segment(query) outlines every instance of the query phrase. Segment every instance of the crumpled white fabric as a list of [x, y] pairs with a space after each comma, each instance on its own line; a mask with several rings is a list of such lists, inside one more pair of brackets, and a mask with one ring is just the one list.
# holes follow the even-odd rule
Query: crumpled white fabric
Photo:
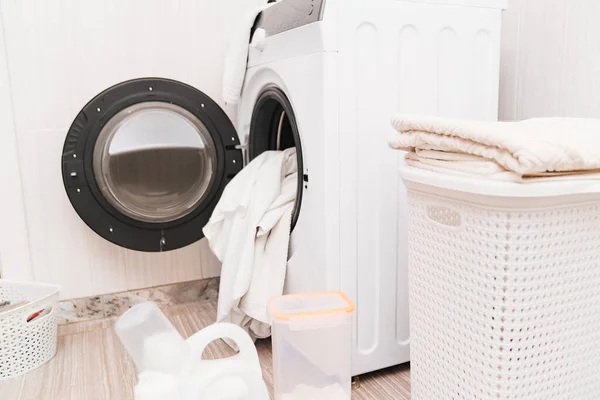
[[568, 118], [542, 118], [513, 122], [497, 122], [458, 120], [432, 117], [408, 115], [398, 115], [392, 119], [392, 124], [398, 132], [390, 141], [390, 146], [394, 148], [409, 151], [406, 160], [407, 164], [429, 170], [457, 175], [483, 177], [500, 180], [523, 182], [545, 180], [578, 179], [600, 179], [600, 119]]
[[297, 164], [295, 147], [282, 151], [271, 151], [263, 153], [246, 166], [227, 186], [208, 223], [203, 230], [212, 250], [222, 263], [217, 322], [231, 322], [244, 328], [253, 339], [269, 337], [270, 327], [267, 311], [268, 298], [282, 295], [285, 278], [292, 216], [297, 190]]
[[236, 104], [240, 101], [242, 89], [246, 73], [251, 31], [258, 15], [266, 8], [274, 3], [260, 5], [254, 8], [244, 16], [243, 20], [231, 35], [229, 40], [224, 68], [222, 96], [227, 104]]

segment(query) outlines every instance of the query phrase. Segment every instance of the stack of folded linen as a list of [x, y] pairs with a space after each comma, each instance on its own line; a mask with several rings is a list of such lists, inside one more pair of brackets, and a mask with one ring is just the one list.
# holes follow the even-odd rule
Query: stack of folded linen
[[398, 115], [392, 119], [392, 124], [398, 133], [389, 143], [392, 148], [408, 151], [405, 161], [408, 165], [433, 171], [450, 174], [518, 182], [583, 179], [600, 179], [600, 119], [564, 118], [544, 118], [532, 119], [516, 122], [494, 122], [459, 120], [409, 115]]

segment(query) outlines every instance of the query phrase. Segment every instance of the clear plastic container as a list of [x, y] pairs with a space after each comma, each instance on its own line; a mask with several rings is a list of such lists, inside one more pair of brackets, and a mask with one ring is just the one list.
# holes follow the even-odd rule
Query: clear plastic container
[[355, 306], [342, 292], [325, 292], [282, 296], [271, 299], [269, 303], [269, 310], [273, 326], [272, 336], [275, 400], [348, 400], [351, 396], [351, 388], [352, 316]]

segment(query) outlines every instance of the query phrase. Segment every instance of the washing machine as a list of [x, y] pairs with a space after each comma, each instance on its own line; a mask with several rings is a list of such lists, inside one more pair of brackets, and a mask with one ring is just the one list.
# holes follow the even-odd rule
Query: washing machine
[[253, 28], [246, 77], [238, 110], [237, 131], [248, 160], [267, 150], [296, 147], [299, 168], [298, 187], [285, 289], [286, 293], [341, 290], [356, 303], [352, 374], [356, 375], [409, 361], [410, 351], [407, 268], [407, 217], [405, 192], [397, 173], [403, 155], [388, 148], [387, 140], [394, 135], [389, 118], [397, 112], [492, 120], [497, 119], [501, 14], [506, 2], [493, 0], [282, 0], [259, 14]]
[[[194, 79], [176, 79], [187, 75], [171, 73], [158, 77], [139, 77], [144, 67], [136, 60], [135, 76], [98, 92], [74, 112], [62, 150], [62, 180], [71, 206], [90, 229], [106, 240], [127, 249], [149, 253], [172, 253], [202, 239], [202, 231], [228, 182], [253, 158], [265, 151], [296, 147], [299, 170], [285, 289], [286, 293], [342, 290], [356, 303], [352, 373], [356, 375], [408, 361], [410, 344], [408, 311], [406, 201], [397, 170], [403, 156], [387, 147], [387, 139], [394, 134], [389, 122], [391, 115], [401, 112], [495, 120], [497, 110], [501, 0], [281, 0], [260, 13], [252, 29], [247, 72], [235, 124], [212, 98], [193, 86]], [[171, 54], [170, 61], [160, 58], [163, 72], [182, 66], [183, 54], [178, 58]]]

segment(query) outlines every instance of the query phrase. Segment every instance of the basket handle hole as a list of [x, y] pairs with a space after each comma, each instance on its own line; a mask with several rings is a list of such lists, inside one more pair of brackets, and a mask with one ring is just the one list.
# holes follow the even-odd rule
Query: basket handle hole
[[429, 219], [442, 225], [457, 228], [461, 226], [461, 217], [460, 213], [447, 207], [430, 205], [427, 208], [427, 216]]
[[33, 322], [38, 321], [49, 315], [52, 311], [53, 307], [49, 307], [42, 309], [35, 312], [31, 314], [26, 318], [26, 322], [29, 323]]

